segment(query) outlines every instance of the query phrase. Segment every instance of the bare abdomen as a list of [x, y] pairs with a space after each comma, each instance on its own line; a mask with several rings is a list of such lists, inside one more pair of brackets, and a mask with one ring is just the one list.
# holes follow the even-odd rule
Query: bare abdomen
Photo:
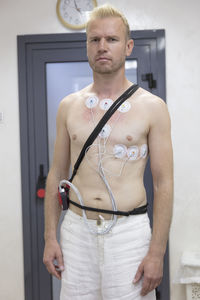
[[[117, 177], [106, 177], [108, 183], [110, 187], [116, 203], [117, 209], [123, 211], [128, 211], [140, 206], [144, 205], [146, 202], [146, 194], [145, 189], [143, 183], [143, 174], [137, 172], [137, 174], [124, 172], [123, 176]], [[112, 206], [108, 191], [105, 184], [99, 174], [94, 172], [93, 171], [91, 175], [89, 170], [84, 177], [81, 171], [74, 179], [73, 183], [78, 189], [82, 197], [85, 206], [88, 206], [103, 209], [112, 210]], [[91, 212], [87, 211], [87, 217], [91, 219], [98, 219], [99, 213], [95, 212]], [[70, 209], [76, 213], [82, 216], [82, 211], [78, 208], [73, 205], [70, 205]], [[79, 203], [78, 199], [72, 190], [70, 193], [70, 198], [74, 201]], [[100, 213], [106, 219], [110, 219], [110, 215]]]

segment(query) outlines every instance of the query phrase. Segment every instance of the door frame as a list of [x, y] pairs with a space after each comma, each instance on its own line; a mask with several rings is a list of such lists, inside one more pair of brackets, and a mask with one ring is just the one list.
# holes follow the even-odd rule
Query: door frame
[[[21, 155], [21, 171], [22, 193], [23, 227], [24, 270], [25, 296], [25, 300], [43, 300], [40, 283], [40, 279], [44, 280], [43, 285], [43, 289], [49, 291], [46, 297], [52, 300], [52, 292], [50, 288], [52, 279], [50, 275], [47, 275], [44, 266], [38, 266], [38, 261], [42, 259], [34, 252], [39, 246], [37, 239], [38, 228], [43, 228], [43, 201], [36, 203], [36, 189], [35, 189], [38, 173], [38, 166], [35, 165], [34, 155], [34, 142], [35, 138], [34, 125], [34, 114], [35, 116], [33, 102], [37, 95], [32, 95], [35, 93], [34, 86], [35, 84], [43, 86], [46, 84], [45, 69], [46, 63], [53, 62], [57, 62], [51, 54], [37, 59], [41, 59], [40, 70], [43, 75], [41, 82], [34, 82], [33, 69], [33, 57], [37, 56], [40, 50], [44, 50], [48, 52], [48, 50], [59, 49], [61, 54], [59, 58], [59, 62], [66, 61], [62, 57], [63, 51], [67, 48], [77, 47], [86, 42], [86, 33], [68, 33], [66, 34], [24, 35], [17, 37], [18, 49], [18, 68], [19, 90], [20, 131]], [[166, 101], [165, 56], [165, 32], [162, 28], [161, 30], [144, 30], [132, 31], [131, 35], [135, 42], [135, 46], [147, 43], [151, 49], [150, 53], [152, 61], [156, 61], [156, 67], [153, 71], [154, 78], [157, 82], [157, 87], [151, 91]], [[165, 295], [162, 296], [161, 300], [169, 300], [169, 277], [168, 254], [168, 248], [165, 260], [165, 274], [161, 286], [165, 286]], [[44, 174], [48, 174], [48, 163], [45, 157]], [[38, 88], [38, 91], [44, 93], [40, 97], [46, 98], [46, 90]], [[44, 135], [44, 140], [48, 153], [48, 137]], [[46, 110], [46, 107], [42, 106], [40, 108]], [[42, 126], [47, 126], [47, 124], [42, 124]], [[34, 275], [39, 272], [39, 276]], [[35, 181], [35, 185], [31, 184]]]

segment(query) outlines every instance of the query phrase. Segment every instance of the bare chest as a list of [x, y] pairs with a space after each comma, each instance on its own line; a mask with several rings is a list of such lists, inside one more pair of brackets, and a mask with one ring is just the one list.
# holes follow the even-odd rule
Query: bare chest
[[[131, 105], [127, 111], [121, 111], [117, 110], [111, 117], [102, 129], [98, 136], [98, 138], [101, 142], [111, 146], [121, 144], [127, 147], [141, 145], [147, 142], [147, 137], [149, 129], [149, 124], [148, 119], [143, 111], [136, 105]], [[105, 113], [106, 111], [98, 106], [90, 109], [84, 105], [80, 105], [79, 108], [77, 106], [72, 110], [68, 120], [67, 126], [71, 141], [72, 146], [79, 148], [81, 148], [93, 130]]]

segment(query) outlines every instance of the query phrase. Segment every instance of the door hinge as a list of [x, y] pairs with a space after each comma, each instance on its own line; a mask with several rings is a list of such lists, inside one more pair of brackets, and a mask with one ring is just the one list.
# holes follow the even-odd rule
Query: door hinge
[[145, 73], [147, 74], [142, 74], [142, 81], [148, 81], [148, 86], [150, 89], [158, 87], [157, 86], [157, 82], [154, 78], [153, 80], [153, 73]]

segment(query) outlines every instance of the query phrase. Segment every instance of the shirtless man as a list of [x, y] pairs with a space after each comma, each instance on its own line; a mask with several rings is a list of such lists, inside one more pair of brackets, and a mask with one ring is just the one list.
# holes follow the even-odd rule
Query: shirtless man
[[[109, 5], [100, 7], [93, 12], [87, 25], [87, 51], [89, 63], [93, 71], [94, 82], [79, 92], [69, 95], [61, 101], [58, 111], [57, 120], [57, 134], [53, 162], [48, 175], [46, 191], [45, 208], [45, 239], [44, 262], [49, 272], [58, 278], [62, 279], [61, 300], [74, 299], [94, 300], [99, 299], [145, 299], [151, 300], [155, 299], [154, 289], [160, 284], [163, 272], [163, 259], [166, 248], [172, 212], [173, 184], [173, 176], [172, 149], [170, 131], [170, 120], [166, 105], [161, 99], [145, 90], [140, 88], [128, 99], [123, 107], [115, 112], [104, 128], [87, 152], [72, 183], [78, 188], [85, 206], [113, 210], [110, 193], [114, 196], [117, 209], [123, 211], [128, 211], [146, 205], [146, 195], [143, 183], [143, 177], [148, 155], [150, 155], [151, 169], [153, 177], [154, 197], [153, 228], [151, 235], [147, 214], [118, 217], [115, 225], [105, 234], [93, 234], [89, 227], [99, 232], [110, 226], [111, 215], [92, 211], [86, 211], [87, 221], [83, 220], [82, 209], [70, 204], [61, 227], [61, 248], [56, 238], [56, 231], [61, 211], [57, 198], [57, 190], [60, 180], [68, 178], [70, 163], [73, 167], [85, 141], [105, 112], [110, 104], [133, 84], [125, 78], [125, 58], [131, 54], [133, 47], [133, 41], [130, 37], [129, 27], [125, 17]], [[75, 193], [70, 188], [70, 199], [79, 203]], [[55, 267], [54, 260], [58, 261], [59, 270]], [[110, 192], [106, 185], [105, 180], [109, 184]]]

